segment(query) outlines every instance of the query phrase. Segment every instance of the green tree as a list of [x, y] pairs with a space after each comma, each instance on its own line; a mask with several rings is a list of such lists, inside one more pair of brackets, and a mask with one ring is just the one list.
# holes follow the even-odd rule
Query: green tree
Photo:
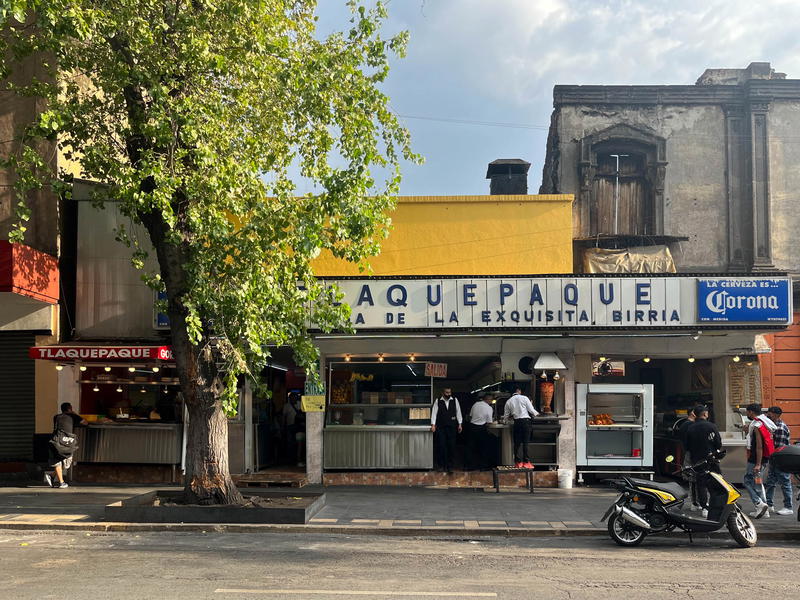
[[[386, 15], [382, 2], [366, 7], [352, 0], [349, 29], [324, 37], [317, 35], [314, 0], [3, 0], [2, 77], [9, 77], [24, 60], [40, 60], [48, 76], [11, 87], [14, 92], [45, 100], [45, 108], [20, 135], [19, 149], [4, 162], [16, 172], [19, 223], [13, 237], [22, 240], [28, 215], [24, 195], [36, 187], [52, 185], [61, 193], [69, 193], [66, 174], [53, 172], [43, 150], [55, 144], [79, 167], [80, 177], [97, 182], [96, 202], [117, 201], [122, 213], [147, 230], [149, 244], [120, 228], [118, 237], [132, 248], [134, 264], [143, 268], [148, 247], [154, 249], [160, 270], [142, 275], [152, 287], [166, 291], [174, 356], [189, 415], [186, 498], [199, 503], [236, 503], [242, 500], [228, 472], [226, 415], [235, 411], [237, 378], [257, 375], [268, 357], [267, 344], [291, 345], [301, 365], [311, 366], [318, 355], [306, 331], [310, 321], [326, 331], [347, 326], [348, 308], [336, 305], [337, 293], [316, 282], [310, 263], [322, 250], [361, 264], [378, 249], [399, 186], [399, 162], [418, 159], [410, 151], [407, 131], [399, 125], [379, 87], [388, 74], [390, 57], [404, 55], [407, 33], [385, 38], [379, 30]], [[320, 191], [297, 197], [291, 173], [298, 173]], [[370, 173], [376, 168], [387, 175], [378, 181]]]

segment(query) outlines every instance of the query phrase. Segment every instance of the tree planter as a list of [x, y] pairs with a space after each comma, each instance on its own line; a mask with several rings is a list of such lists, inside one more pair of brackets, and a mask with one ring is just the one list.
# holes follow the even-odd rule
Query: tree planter
[[325, 504], [325, 494], [291, 490], [283, 491], [246, 489], [241, 491], [247, 496], [253, 496], [265, 499], [300, 499], [272, 507], [266, 506], [212, 505], [207, 506], [195, 505], [172, 504], [181, 500], [183, 496], [183, 490], [158, 490], [134, 496], [105, 506], [106, 521], [148, 523], [187, 523], [306, 524]]

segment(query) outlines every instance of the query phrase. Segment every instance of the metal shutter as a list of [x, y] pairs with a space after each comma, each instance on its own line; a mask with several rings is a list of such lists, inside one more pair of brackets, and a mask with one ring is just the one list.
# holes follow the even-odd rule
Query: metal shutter
[[0, 336], [0, 461], [8, 461], [17, 460], [21, 461], [32, 460], [33, 435], [35, 430], [35, 362], [28, 357], [28, 348], [35, 344], [35, 336], [29, 333], [3, 332]]

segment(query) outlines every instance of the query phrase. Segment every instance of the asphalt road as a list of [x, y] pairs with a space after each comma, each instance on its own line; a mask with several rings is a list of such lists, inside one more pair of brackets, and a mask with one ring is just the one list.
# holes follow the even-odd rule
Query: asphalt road
[[0, 599], [89, 598], [117, 599], [176, 598], [231, 600], [313, 599], [470, 598], [524, 599], [539, 598], [699, 598], [791, 598], [797, 595], [797, 566], [800, 559], [800, 543], [764, 543], [753, 549], [740, 549], [725, 541], [702, 539], [692, 545], [672, 539], [649, 539], [638, 549], [619, 549], [607, 538], [532, 538], [420, 539], [370, 536], [261, 534], [63, 534], [0, 532]]

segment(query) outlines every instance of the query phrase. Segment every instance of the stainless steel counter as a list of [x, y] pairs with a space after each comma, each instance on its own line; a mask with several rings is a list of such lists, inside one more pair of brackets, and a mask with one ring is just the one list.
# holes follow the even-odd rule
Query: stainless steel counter
[[325, 427], [323, 434], [323, 465], [327, 469], [433, 469], [433, 435], [428, 426], [337, 425]]
[[175, 423], [134, 423], [92, 423], [85, 427], [79, 427], [75, 430], [78, 437], [79, 448], [76, 453], [76, 461], [86, 463], [129, 463], [152, 464], [181, 464], [182, 425]]

